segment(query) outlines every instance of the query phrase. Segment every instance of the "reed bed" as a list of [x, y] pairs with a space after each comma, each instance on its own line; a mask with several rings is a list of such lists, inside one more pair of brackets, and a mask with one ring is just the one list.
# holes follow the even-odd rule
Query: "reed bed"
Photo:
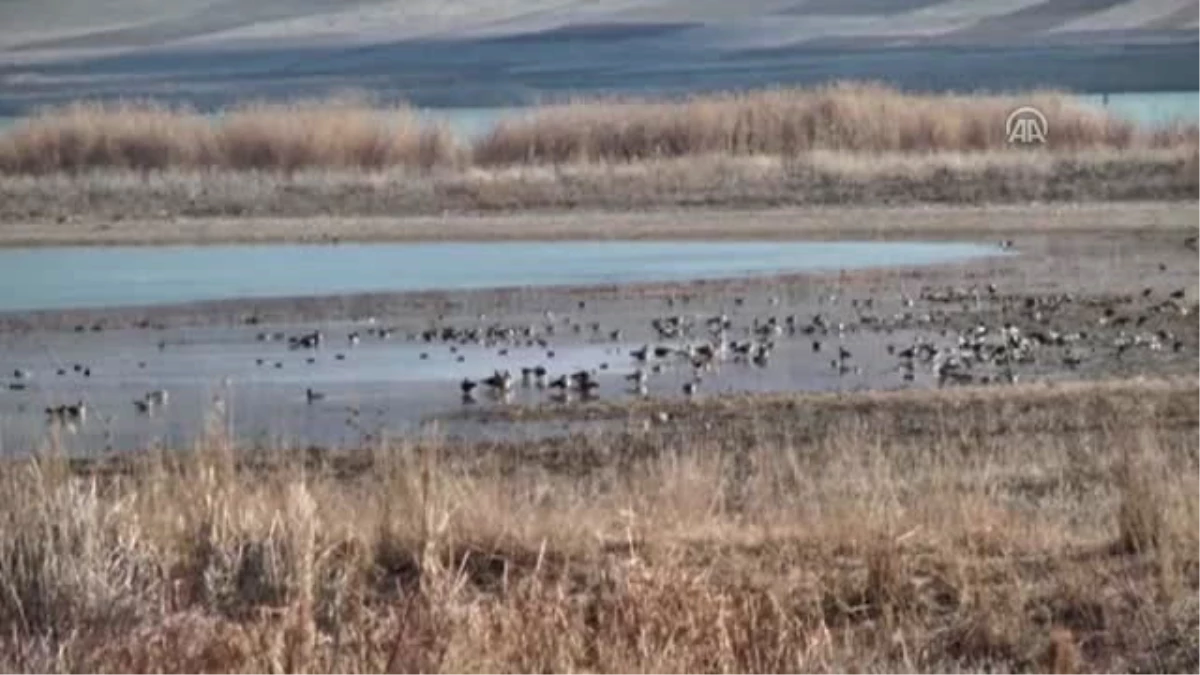
[[[753, 400], [681, 414], [680, 423], [647, 431], [575, 438], [540, 449], [536, 443], [462, 447], [435, 438], [365, 449], [346, 462], [326, 453], [242, 452], [217, 431], [189, 452], [154, 451], [103, 462], [70, 461], [52, 450], [0, 465], [0, 667], [6, 670], [175, 672], [714, 671], [1121, 671], [1194, 672], [1197, 666], [1197, 457], [1194, 385], [1135, 383], [1034, 392], [1029, 387], [845, 400], [815, 436], [791, 436], [790, 426], [824, 413], [820, 406], [798, 399], [788, 415], [760, 414]], [[1027, 424], [1008, 427], [998, 415], [1007, 408], [1037, 410]]]
[[1006, 132], [1006, 117], [1019, 106], [1035, 106], [1048, 120], [1047, 147], [1055, 151], [1105, 148], [1162, 147], [1195, 140], [1195, 128], [1141, 133], [1130, 123], [1074, 102], [1059, 92], [1039, 91], [1010, 95], [907, 94], [882, 85], [847, 83], [811, 89], [787, 89], [698, 96], [672, 102], [645, 100], [581, 101], [535, 109], [522, 119], [504, 122], [474, 146], [474, 161], [486, 165], [552, 161], [627, 161], [708, 154], [796, 157], [815, 150], [854, 153], [892, 153], [980, 152], [1011, 149]]
[[172, 169], [235, 171], [262, 170], [285, 173], [314, 168], [368, 170], [395, 167], [427, 168], [455, 164], [461, 155], [458, 142], [444, 126], [423, 122], [409, 107], [375, 108], [353, 99], [334, 99], [286, 104], [252, 103], [209, 118], [188, 109], [167, 107], [151, 102], [77, 103], [40, 112], [0, 137], [0, 173], [34, 175], [61, 173], [75, 174], [98, 169], [130, 170], [144, 173]]
[[473, 142], [457, 137], [443, 126], [422, 121], [411, 109], [374, 107], [363, 97], [348, 96], [284, 104], [251, 103], [207, 117], [185, 108], [169, 108], [150, 102], [77, 103], [36, 113], [0, 137], [0, 174], [16, 175], [72, 174], [96, 169], [262, 171], [290, 173], [302, 169], [369, 170], [392, 168], [499, 167], [530, 164], [625, 163], [700, 156], [802, 158], [816, 151], [857, 154], [983, 153], [1012, 150], [1004, 130], [1007, 115], [1018, 106], [1035, 105], [1048, 118], [1047, 150], [1054, 152], [1198, 147], [1196, 124], [1146, 131], [1050, 90], [1008, 95], [911, 94], [875, 84], [843, 83], [824, 87], [699, 95], [677, 100], [597, 99], [536, 107], [521, 117], [500, 122], [491, 132]]

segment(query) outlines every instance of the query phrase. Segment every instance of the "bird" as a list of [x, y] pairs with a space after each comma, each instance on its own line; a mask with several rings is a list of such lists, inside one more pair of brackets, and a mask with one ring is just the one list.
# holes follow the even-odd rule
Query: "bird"
[[698, 383], [694, 381], [690, 381], [683, 384], [682, 391], [686, 396], [691, 397], [695, 395], [698, 391]]
[[56, 423], [77, 422], [82, 423], [86, 422], [87, 410], [86, 402], [80, 401], [75, 404], [62, 404], [45, 408], [45, 411], [51, 422]]
[[512, 386], [512, 375], [506, 370], [504, 371], [495, 371], [493, 375], [483, 380], [483, 383], [495, 390], [504, 391], [510, 390]]
[[86, 422], [87, 411], [87, 407], [85, 402], [81, 400], [75, 404], [66, 406], [66, 413], [68, 418], [81, 423]]
[[325, 394], [320, 392], [315, 391], [311, 388], [306, 388], [306, 399], [307, 403], [311, 404], [317, 401], [325, 399]]

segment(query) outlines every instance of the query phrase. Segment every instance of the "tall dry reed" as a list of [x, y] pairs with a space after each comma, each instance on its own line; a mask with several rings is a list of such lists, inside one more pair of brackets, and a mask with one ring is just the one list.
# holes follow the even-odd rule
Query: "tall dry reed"
[[1199, 135], [1195, 124], [1146, 131], [1052, 91], [1005, 95], [910, 94], [880, 85], [845, 83], [821, 87], [697, 95], [679, 101], [598, 99], [534, 108], [523, 116], [502, 121], [489, 133], [473, 142], [455, 136], [444, 126], [423, 121], [409, 107], [375, 108], [365, 98], [350, 96], [285, 104], [251, 103], [211, 116], [148, 102], [78, 103], [39, 112], [0, 136], [0, 173], [38, 175], [112, 168], [151, 171], [166, 169], [293, 171], [308, 169], [371, 170], [394, 167], [431, 168], [474, 163], [481, 166], [582, 162], [624, 162], [702, 156], [765, 156], [794, 158], [819, 150], [840, 153], [972, 153], [1010, 149], [1005, 132], [1006, 118], [1015, 107], [1034, 104], [1048, 117], [1048, 148], [1052, 151], [1123, 150], [1134, 148], [1195, 148]]
[[1155, 133], [1139, 132], [1131, 123], [1073, 101], [1067, 94], [1048, 91], [1001, 95], [911, 94], [877, 84], [842, 83], [809, 89], [786, 89], [694, 96], [679, 101], [629, 100], [586, 100], [534, 109], [523, 118], [504, 122], [474, 146], [475, 162], [486, 165], [528, 162], [627, 161], [709, 154], [795, 156], [815, 150], [868, 153], [903, 152], [974, 152], [1011, 148], [1006, 135], [1006, 117], [1019, 106], [1036, 106], [1048, 120], [1047, 148], [1055, 150], [1165, 146], [1197, 140], [1195, 125]]
[[462, 153], [457, 141], [444, 126], [423, 121], [409, 107], [374, 108], [354, 98], [284, 104], [251, 103], [208, 118], [186, 108], [170, 108], [151, 102], [77, 103], [40, 112], [0, 137], [0, 173], [18, 174], [76, 173], [96, 169], [128, 169], [146, 172], [167, 169], [295, 171], [305, 169], [343, 169], [366, 170], [404, 166], [424, 169], [457, 163]]

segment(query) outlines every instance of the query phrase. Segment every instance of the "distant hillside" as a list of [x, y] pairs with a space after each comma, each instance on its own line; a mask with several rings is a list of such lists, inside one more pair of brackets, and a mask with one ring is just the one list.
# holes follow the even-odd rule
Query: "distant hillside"
[[310, 41], [385, 42], [423, 38], [454, 39], [544, 34], [568, 37], [572, 26], [609, 26], [587, 36], [600, 41], [622, 37], [621, 27], [637, 38], [666, 37], [648, 28], [673, 25], [675, 39], [699, 38], [708, 46], [721, 50], [839, 44], [910, 45], [916, 43], [1007, 44], [1013, 41], [1114, 42], [1196, 37], [1198, 4], [1190, 0], [738, 0], [635, 0], [626, 2], [441, 0], [1, 0], [0, 5], [0, 48], [38, 51], [142, 48], [169, 46], [213, 46], [244, 41], [297, 45]]
[[213, 106], [248, 96], [282, 97], [324, 93], [334, 89], [362, 88], [431, 105], [493, 105], [526, 102], [546, 95], [606, 91], [684, 91], [851, 78], [882, 79], [904, 87], [923, 89], [1002, 89], [1046, 85], [1094, 91], [1192, 89], [1197, 87], [1197, 33], [1200, 11], [1195, 0], [663, 0], [627, 0], [601, 3], [567, 0], [0, 0], [0, 114], [13, 114], [34, 105], [78, 97], [151, 96]]

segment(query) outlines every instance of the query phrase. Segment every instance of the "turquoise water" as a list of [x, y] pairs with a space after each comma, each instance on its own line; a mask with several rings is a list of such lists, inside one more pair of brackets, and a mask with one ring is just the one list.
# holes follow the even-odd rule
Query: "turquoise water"
[[608, 284], [723, 278], [780, 273], [931, 264], [967, 260], [1001, 253], [996, 247], [964, 243], [896, 242], [530, 242], [526, 243], [462, 243], [225, 246], [198, 247], [73, 247], [0, 250], [0, 310], [54, 309], [175, 303], [226, 298], [313, 296], [368, 292]]
[[1188, 123], [1197, 123], [1200, 119], [1200, 92], [1156, 92], [1152, 93], [1117, 93], [1106, 95], [1086, 95], [1080, 96], [1086, 103], [1106, 109], [1115, 115], [1132, 121], [1141, 125], [1158, 126], [1179, 122]]

